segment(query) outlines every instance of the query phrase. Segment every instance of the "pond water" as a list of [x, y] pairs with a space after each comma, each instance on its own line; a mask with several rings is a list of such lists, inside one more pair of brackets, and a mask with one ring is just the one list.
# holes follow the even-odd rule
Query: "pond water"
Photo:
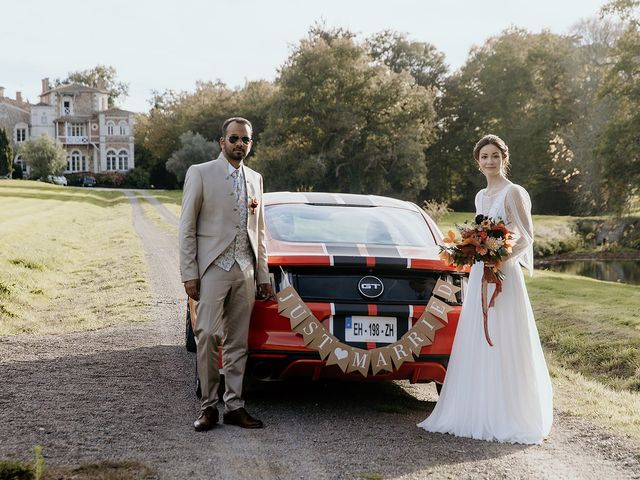
[[539, 268], [553, 271], [589, 277], [600, 280], [633, 284], [640, 285], [640, 261], [636, 260], [574, 260], [570, 261], [562, 261], [545, 264]]

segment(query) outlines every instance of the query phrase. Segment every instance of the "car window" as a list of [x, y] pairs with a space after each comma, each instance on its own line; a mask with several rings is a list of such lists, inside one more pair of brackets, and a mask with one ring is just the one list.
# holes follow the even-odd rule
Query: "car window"
[[274, 239], [283, 241], [298, 242], [341, 243], [413, 246], [417, 247], [434, 246], [435, 242], [425, 220], [418, 212], [392, 207], [370, 207], [291, 204], [269, 205], [265, 210], [265, 217], [267, 228]]

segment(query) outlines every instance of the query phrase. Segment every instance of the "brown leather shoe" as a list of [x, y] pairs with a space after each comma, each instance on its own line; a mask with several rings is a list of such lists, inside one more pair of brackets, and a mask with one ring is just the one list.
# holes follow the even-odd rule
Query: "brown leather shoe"
[[243, 428], [254, 429], [263, 428], [263, 423], [261, 420], [254, 418], [248, 414], [244, 408], [240, 408], [223, 414], [223, 424], [235, 425], [239, 426]]
[[194, 423], [194, 427], [195, 431], [205, 431], [211, 429], [214, 425], [218, 423], [218, 412], [217, 408], [213, 407], [208, 407], [202, 412], [198, 418]]

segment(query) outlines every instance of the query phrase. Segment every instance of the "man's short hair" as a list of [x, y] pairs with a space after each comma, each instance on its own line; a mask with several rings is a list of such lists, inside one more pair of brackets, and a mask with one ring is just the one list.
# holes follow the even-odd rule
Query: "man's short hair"
[[226, 120], [225, 120], [222, 126], [222, 137], [226, 137], [226, 132], [229, 125], [230, 124], [235, 122], [247, 125], [250, 129], [251, 130], [251, 134], [253, 133], [253, 129], [252, 125], [250, 121], [242, 117], [232, 117]]

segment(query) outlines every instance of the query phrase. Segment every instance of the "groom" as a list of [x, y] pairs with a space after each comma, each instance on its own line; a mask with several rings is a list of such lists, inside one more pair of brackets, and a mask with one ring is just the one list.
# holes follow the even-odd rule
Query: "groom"
[[185, 178], [179, 231], [181, 276], [188, 296], [197, 301], [194, 333], [197, 345], [197, 365], [202, 395], [201, 414], [193, 424], [196, 431], [210, 430], [218, 421], [217, 394], [220, 378], [218, 363], [219, 346], [223, 346], [223, 363], [226, 385], [223, 422], [245, 428], [263, 428], [263, 423], [246, 412], [241, 394], [246, 363], [249, 322], [255, 299], [256, 277], [260, 297], [273, 296], [268, 273], [264, 228], [263, 188], [261, 175], [245, 166], [243, 162], [252, 148], [252, 124], [242, 117], [233, 117], [224, 122], [220, 141], [221, 153], [217, 159], [189, 167]]

